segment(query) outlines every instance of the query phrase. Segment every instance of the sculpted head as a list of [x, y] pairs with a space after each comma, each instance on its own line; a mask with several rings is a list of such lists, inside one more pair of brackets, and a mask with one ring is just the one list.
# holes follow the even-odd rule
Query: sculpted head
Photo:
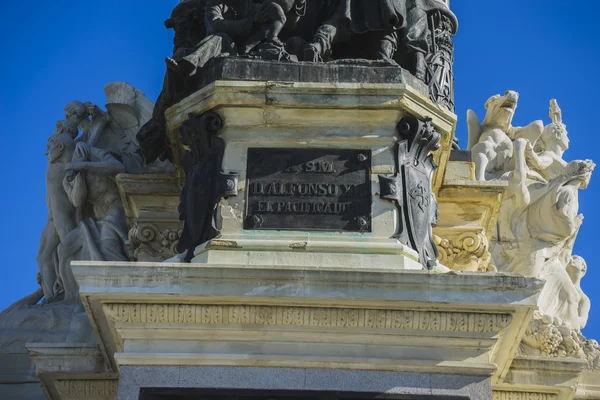
[[566, 125], [561, 122], [557, 122], [549, 124], [545, 127], [542, 134], [539, 139], [537, 148], [538, 146], [542, 152], [554, 145], [558, 145], [563, 151], [568, 149], [570, 141], [568, 137], [568, 132], [566, 128]]
[[76, 122], [72, 120], [59, 120], [56, 124], [53, 134], [68, 134], [74, 139], [78, 136], [79, 130]]
[[67, 119], [73, 121], [78, 124], [83, 120], [88, 117], [88, 111], [86, 106], [82, 102], [78, 101], [72, 101], [65, 106], [64, 111]]
[[64, 133], [59, 133], [51, 136], [48, 140], [46, 155], [47, 155], [50, 163], [55, 163], [61, 159], [65, 154], [67, 157], [71, 156], [75, 149], [75, 142], [73, 138], [70, 134]]
[[569, 162], [565, 168], [565, 172], [564, 173], [568, 180], [565, 184], [573, 185], [577, 185], [582, 189], [586, 189], [588, 185], [591, 178], [592, 173], [595, 168], [595, 164], [590, 160], [575, 160], [570, 162]]
[[508, 131], [511, 126], [515, 111], [518, 103], [519, 95], [517, 92], [508, 90], [503, 96], [499, 95], [492, 96], [485, 104], [486, 111], [486, 115], [483, 122], [484, 129], [487, 128], [498, 128], [506, 132]]
[[573, 282], [575, 283], [582, 279], [585, 275], [587, 271], [587, 265], [585, 261], [582, 257], [578, 256], [573, 256], [570, 261], [567, 265], [566, 270], [570, 277]]

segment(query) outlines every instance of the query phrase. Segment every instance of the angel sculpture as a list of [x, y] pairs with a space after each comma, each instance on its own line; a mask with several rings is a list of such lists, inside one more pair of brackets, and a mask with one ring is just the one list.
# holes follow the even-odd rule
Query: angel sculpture
[[[123, 208], [114, 178], [118, 173], [127, 172], [132, 173], [141, 172], [142, 162], [135, 135], [141, 126], [149, 120], [153, 104], [140, 91], [125, 83], [117, 82], [104, 87], [108, 102], [106, 112], [91, 103], [71, 102], [65, 108], [67, 120], [57, 122], [56, 128], [49, 140], [47, 153], [49, 160], [47, 183], [49, 218], [41, 238], [38, 262], [46, 304], [63, 300], [74, 302], [78, 299], [77, 286], [70, 268], [70, 262], [74, 260], [128, 260], [128, 253], [125, 246], [127, 239], [127, 226]], [[79, 128], [83, 132], [78, 138]]]
[[88, 102], [73, 101], [65, 106], [65, 113], [68, 120], [74, 121], [83, 132], [76, 142], [85, 142], [90, 146], [104, 149], [118, 156], [124, 164], [128, 173], [141, 173], [144, 165], [139, 149], [139, 145], [136, 136], [141, 127], [151, 119], [154, 104], [142, 92], [123, 82], [115, 82], [105, 86], [105, 92], [107, 99], [106, 112], [102, 111], [99, 107]]

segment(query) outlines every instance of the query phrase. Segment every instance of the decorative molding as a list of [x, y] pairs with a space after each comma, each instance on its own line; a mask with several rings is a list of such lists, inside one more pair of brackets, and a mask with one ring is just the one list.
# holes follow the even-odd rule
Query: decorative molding
[[558, 400], [558, 395], [553, 393], [522, 392], [510, 391], [499, 391], [493, 390], [493, 400]]
[[170, 229], [165, 229], [161, 230], [157, 225], [150, 223], [139, 223], [129, 231], [129, 236], [130, 244], [133, 248], [135, 259], [139, 261], [157, 262], [161, 262], [176, 255], [178, 243], [182, 233], [181, 227], [177, 227]]
[[118, 380], [56, 380], [55, 387], [59, 394], [68, 398], [75, 398], [80, 399], [89, 397], [92, 398], [112, 399], [116, 396], [118, 387]]
[[224, 305], [154, 304], [105, 304], [102, 309], [115, 322], [122, 323], [207, 324], [237, 324], [282, 325], [335, 327], [389, 329], [422, 330], [456, 332], [498, 332], [508, 326], [512, 318], [510, 314], [498, 314], [389, 310], [294, 307]]
[[491, 257], [489, 250], [489, 242], [483, 231], [478, 232], [465, 232], [453, 238], [448, 238], [434, 235], [434, 241], [437, 247], [439, 255], [439, 262], [450, 269], [460, 271], [473, 271], [486, 272], [495, 271], [495, 267], [490, 265]]

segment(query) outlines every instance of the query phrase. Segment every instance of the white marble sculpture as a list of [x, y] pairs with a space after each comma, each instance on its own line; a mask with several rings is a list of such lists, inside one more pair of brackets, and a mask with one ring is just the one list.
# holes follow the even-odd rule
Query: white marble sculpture
[[[546, 283], [538, 298], [539, 311], [523, 342], [522, 351], [527, 354], [551, 356], [574, 356], [597, 360], [598, 350], [581, 335], [580, 330], [586, 326], [590, 307], [589, 299], [581, 289], [580, 282], [587, 269], [585, 261], [571, 252], [583, 218], [579, 213], [578, 191], [587, 188], [595, 165], [589, 160], [564, 161], [563, 156], [569, 145], [566, 127], [562, 120], [562, 113], [555, 100], [550, 103], [551, 123], [540, 129], [540, 123], [535, 122], [523, 131], [518, 132], [509, 126], [514, 110], [513, 101], [519, 97], [513, 92], [507, 92], [504, 97], [494, 96], [487, 105], [488, 113], [482, 127], [482, 132], [489, 131], [488, 136], [482, 135], [478, 143], [471, 148], [481, 178], [493, 177], [509, 181], [509, 188], [500, 209], [497, 225], [493, 235], [492, 250], [493, 262], [501, 272], [517, 273], [544, 279]], [[496, 122], [495, 128], [490, 129], [489, 117]]]
[[72, 102], [65, 107], [66, 119], [58, 121], [49, 139], [47, 148], [48, 166], [46, 175], [48, 219], [42, 233], [37, 259], [39, 289], [15, 303], [0, 313], [0, 351], [17, 353], [25, 352], [24, 344], [30, 342], [69, 342], [76, 343], [94, 341], [88, 319], [80, 303], [77, 285], [71, 271], [70, 262], [75, 260], [122, 261], [130, 259], [127, 244], [128, 233], [125, 214], [115, 179], [116, 175], [123, 172], [135, 173], [144, 171], [135, 134], [149, 120], [154, 105], [140, 91], [125, 83], [117, 82], [104, 87], [108, 102], [105, 112], [92, 103]]
[[57, 122], [56, 128], [48, 142], [49, 163], [46, 182], [49, 217], [41, 237], [38, 263], [44, 294], [44, 304], [62, 300], [73, 302], [78, 302], [77, 286], [70, 271], [70, 262], [74, 260], [94, 260], [103, 261], [128, 259], [126, 220], [114, 177], [121, 172], [138, 173], [143, 171], [143, 163], [135, 136], [140, 127], [150, 119], [153, 105], [140, 91], [123, 82], [114, 82], [104, 87], [107, 99], [106, 113], [94, 104], [74, 101], [65, 106], [66, 120]]
[[535, 121], [525, 127], [513, 127], [512, 122], [518, 103], [519, 96], [517, 92], [508, 90], [503, 96], [497, 95], [492, 96], [485, 104], [486, 112], [483, 122], [480, 123], [479, 119], [473, 110], [467, 110], [467, 120], [469, 131], [468, 149], [472, 154], [472, 159], [475, 164], [475, 171], [476, 179], [482, 181], [501, 177], [506, 173], [514, 170], [515, 163], [521, 161], [523, 151], [515, 151], [514, 141], [520, 138], [535, 142], [542, 132], [543, 126], [542, 121]]

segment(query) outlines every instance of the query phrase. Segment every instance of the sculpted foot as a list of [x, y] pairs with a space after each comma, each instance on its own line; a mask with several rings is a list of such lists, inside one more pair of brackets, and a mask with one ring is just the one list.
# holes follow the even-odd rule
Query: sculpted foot
[[164, 59], [167, 66], [167, 69], [173, 73], [178, 77], [184, 79], [194, 74], [195, 73], [195, 69], [194, 65], [188, 62], [184, 59], [177, 61], [172, 58], [168, 57]]

